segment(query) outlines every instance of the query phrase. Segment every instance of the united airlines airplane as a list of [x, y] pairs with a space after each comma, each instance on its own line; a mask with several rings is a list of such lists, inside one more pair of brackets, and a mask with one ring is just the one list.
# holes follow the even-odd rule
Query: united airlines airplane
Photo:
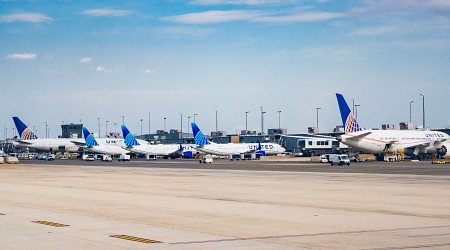
[[269, 155], [277, 154], [285, 152], [285, 149], [281, 146], [277, 144], [273, 143], [237, 143], [217, 144], [209, 141], [200, 130], [195, 123], [191, 123], [195, 144], [197, 145], [196, 150], [209, 154], [217, 155], [222, 156], [228, 156], [231, 154], [238, 154], [254, 152], [260, 152]]
[[[63, 152], [69, 152], [71, 153], [82, 152], [82, 150], [85, 145], [85, 139], [81, 138], [38, 138], [34, 132], [29, 128], [17, 117], [12, 117], [20, 137], [12, 143], [15, 145], [18, 145], [24, 147], [32, 148], [41, 151], [50, 152], [54, 152], [58, 151]], [[123, 139], [119, 138], [97, 138], [98, 142], [103, 145], [111, 145], [120, 147], [125, 146]], [[136, 140], [141, 143], [145, 143], [145, 141], [141, 140]]]
[[69, 152], [73, 153], [82, 151], [82, 147], [84, 144], [84, 140], [81, 138], [38, 138], [34, 132], [29, 128], [17, 117], [12, 117], [20, 137], [12, 143], [15, 145], [18, 145], [23, 147], [27, 147], [42, 151], [51, 152], [59, 151], [64, 152]]
[[85, 137], [85, 148], [89, 151], [96, 153], [114, 155], [120, 155], [124, 154], [129, 153], [129, 151], [124, 149], [120, 146], [104, 144], [100, 145], [95, 139], [92, 134], [88, 131], [86, 127], [83, 127], [82, 129], [84, 137]]
[[407, 154], [417, 156], [422, 153], [435, 153], [442, 157], [449, 157], [450, 155], [447, 149], [450, 148], [449, 135], [445, 133], [436, 131], [399, 130], [365, 130], [360, 127], [343, 96], [337, 93], [336, 96], [340, 111], [343, 124], [345, 129], [345, 133], [337, 138], [341, 142], [357, 150], [378, 155], [377, 159], [382, 160], [384, 155], [388, 151], [396, 151], [402, 149]]
[[191, 157], [197, 152], [194, 147], [196, 145], [186, 144], [161, 144], [153, 145], [148, 143], [144, 144], [139, 143], [130, 132], [125, 125], [121, 126], [125, 141], [126, 149], [132, 152], [140, 154], [151, 155], [157, 155], [174, 158], [179, 155], [182, 155], [186, 157]]

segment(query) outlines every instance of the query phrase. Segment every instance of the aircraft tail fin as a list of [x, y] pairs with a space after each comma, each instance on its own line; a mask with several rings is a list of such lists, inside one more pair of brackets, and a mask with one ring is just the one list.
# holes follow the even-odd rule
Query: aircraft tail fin
[[351, 133], [355, 132], [360, 131], [362, 130], [358, 123], [357, 122], [347, 103], [342, 95], [336, 92], [336, 96], [339, 107], [342, 120], [345, 132], [346, 133]]
[[124, 139], [124, 142], [127, 147], [136, 146], [141, 145], [138, 142], [130, 132], [125, 125], [122, 125], [121, 127]]
[[27, 140], [38, 139], [38, 138], [33, 131], [29, 128], [17, 117], [13, 117], [13, 119], [21, 140]]
[[82, 129], [84, 137], [85, 137], [86, 145], [87, 147], [98, 146], [99, 146], [98, 142], [95, 139], [92, 134], [88, 131], [86, 127], [83, 127]]
[[194, 137], [194, 141], [196, 145], [200, 146], [204, 145], [211, 144], [210, 142], [204, 135], [200, 130], [197, 125], [193, 122], [191, 124]]

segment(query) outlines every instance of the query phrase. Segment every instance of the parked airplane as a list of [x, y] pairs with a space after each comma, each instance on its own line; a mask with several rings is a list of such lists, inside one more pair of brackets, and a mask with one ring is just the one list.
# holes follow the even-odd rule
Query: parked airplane
[[[71, 153], [82, 152], [82, 150], [85, 145], [85, 140], [82, 138], [38, 138], [34, 132], [29, 128], [17, 117], [12, 117], [20, 137], [12, 142], [16, 146], [26, 147], [41, 151], [52, 152], [60, 151], [61, 152], [69, 152]], [[103, 145], [112, 145], [121, 147], [125, 146], [123, 138], [97, 138], [98, 142]], [[145, 141], [141, 140], [136, 140], [141, 143], [146, 143]]]
[[194, 149], [195, 145], [187, 144], [159, 144], [153, 145], [148, 143], [144, 144], [139, 143], [130, 132], [125, 125], [121, 126], [125, 141], [126, 149], [130, 151], [138, 154], [153, 155], [158, 155], [166, 157], [176, 158], [177, 156], [182, 155], [188, 158], [192, 157], [197, 151]]
[[404, 150], [405, 154], [417, 156], [420, 154], [429, 153], [435, 153], [442, 157], [450, 157], [450, 152], [447, 150], [450, 148], [449, 135], [445, 133], [437, 131], [398, 130], [366, 130], [361, 128], [352, 113], [344, 98], [341, 94], [336, 93], [337, 100], [339, 107], [343, 124], [345, 129], [345, 133], [337, 138], [339, 140], [343, 143], [357, 150], [369, 153], [376, 154], [378, 160], [383, 160], [386, 152], [391, 151]]
[[254, 152], [259, 152], [263, 153], [267, 155], [273, 154], [277, 154], [285, 152], [285, 149], [279, 145], [274, 143], [237, 143], [217, 144], [209, 141], [200, 130], [195, 123], [191, 123], [195, 144], [197, 145], [196, 150], [209, 154], [217, 155], [222, 156], [228, 156], [231, 154], [238, 154]]
[[129, 153], [129, 151], [124, 149], [120, 146], [104, 144], [100, 145], [93, 136], [87, 129], [88, 128], [84, 127], [82, 129], [85, 140], [85, 148], [89, 151], [96, 153], [114, 155], [120, 155]]
[[38, 138], [34, 132], [29, 128], [17, 117], [12, 117], [20, 137], [12, 143], [15, 145], [31, 148], [42, 151], [53, 152], [57, 151], [74, 153], [75, 152], [81, 152], [83, 148], [79, 148], [84, 145], [84, 140], [81, 138]]

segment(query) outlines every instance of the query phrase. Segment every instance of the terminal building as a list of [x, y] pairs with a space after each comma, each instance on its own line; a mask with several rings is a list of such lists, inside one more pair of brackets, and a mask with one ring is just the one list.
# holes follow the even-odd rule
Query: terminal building
[[83, 124], [77, 124], [69, 123], [71, 124], [67, 124], [61, 125], [62, 133], [60, 137], [61, 138], [83, 138], [82, 134], [82, 130]]

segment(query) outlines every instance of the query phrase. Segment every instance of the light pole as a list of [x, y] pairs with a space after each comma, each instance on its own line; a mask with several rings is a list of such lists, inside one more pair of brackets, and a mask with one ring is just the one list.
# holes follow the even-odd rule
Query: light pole
[[151, 129], [151, 121], [150, 123], [151, 119], [151, 115], [149, 111], [148, 113], [148, 119], [149, 117], [148, 126], [148, 133], [150, 136], [151, 131], [150, 133]]
[[12, 137], [16, 136], [15, 135], [15, 128], [13, 128], [13, 133]]
[[216, 132], [216, 138], [218, 135], [218, 110], [214, 110], [215, 112], [215, 118]]
[[143, 133], [143, 127], [142, 129], [143, 123], [143, 119], [140, 119], [141, 125], [141, 136]]
[[122, 115], [121, 118], [122, 116], [122, 125], [124, 125], [124, 117], [126, 116]]
[[109, 120], [105, 121], [105, 125], [107, 125], [105, 127], [107, 137], [108, 135], [108, 122], [110, 121], [107, 121]]
[[183, 120], [183, 115], [184, 114], [180, 113], [180, 140], [184, 139], [183, 138], [183, 132], [182, 128]]
[[48, 124], [49, 123], [45, 122], [46, 128], [46, 138], [48, 138]]
[[247, 117], [249, 113], [249, 111], [246, 111], [245, 114], [245, 119], [246, 117], [245, 122], [246, 125], [245, 128], [247, 134], [248, 129], [248, 125], [247, 127], [248, 123], [248, 122], [247, 118], [249, 117]]
[[164, 122], [164, 133], [166, 130], [166, 117], [163, 118]]
[[100, 119], [98, 116], [97, 120], [98, 118], [98, 138], [100, 138], [101, 131], [100, 130]]
[[352, 101], [352, 113], [355, 114], [355, 102], [353, 98]]
[[316, 108], [316, 122], [317, 132], [319, 132], [319, 110], [322, 108]]
[[199, 115], [195, 113], [193, 116], [195, 117], [193, 117], [194, 119], [194, 123], [196, 123], [196, 116]]
[[279, 124], [278, 128], [281, 129], [281, 120], [280, 116], [282, 115], [280, 115], [282, 111], [279, 110], [278, 113], [278, 126]]
[[116, 127], [117, 123], [115, 121], [114, 123], [114, 133], [116, 133]]
[[359, 118], [358, 117], [358, 108], [360, 105], [359, 104], [355, 104], [355, 119]]
[[189, 130], [187, 130], [189, 135], [190, 131], [190, 120], [191, 116], [188, 116], [188, 127], [187, 125], [188, 129]]
[[423, 130], [427, 129], [426, 128], [425, 119], [425, 99], [424, 101], [425, 95], [423, 94], [419, 94], [422, 96], [423, 108], [422, 106], [423, 112]]
[[412, 105], [413, 101], [410, 101], [409, 104], [409, 121], [411, 124], [412, 120]]

